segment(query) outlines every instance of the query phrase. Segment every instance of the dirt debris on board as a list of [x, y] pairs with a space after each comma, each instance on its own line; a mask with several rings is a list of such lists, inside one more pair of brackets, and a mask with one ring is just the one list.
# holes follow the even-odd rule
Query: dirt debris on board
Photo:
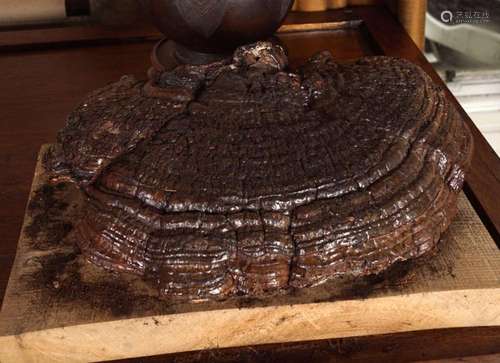
[[73, 226], [67, 215], [70, 207], [70, 203], [66, 202], [70, 187], [67, 183], [55, 184], [57, 185], [46, 184], [42, 185], [39, 189], [34, 192], [27, 209], [28, 214], [31, 218], [30, 222], [25, 228], [24, 232], [31, 242], [34, 249], [43, 250], [48, 250], [56, 246], [60, 246], [66, 242], [66, 237], [73, 228]]

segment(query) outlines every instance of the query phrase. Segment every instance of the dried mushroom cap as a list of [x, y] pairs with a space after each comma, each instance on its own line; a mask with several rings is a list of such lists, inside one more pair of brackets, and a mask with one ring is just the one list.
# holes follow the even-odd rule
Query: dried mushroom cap
[[318, 284], [340, 275], [364, 275], [382, 271], [396, 261], [416, 257], [432, 249], [451, 220], [471, 151], [471, 137], [458, 113], [421, 69], [405, 60], [386, 57], [370, 57], [351, 64], [338, 64], [324, 51], [305, 64], [296, 75], [286, 71], [287, 58], [282, 48], [269, 42], [238, 48], [232, 61], [202, 66], [182, 66], [172, 71], [154, 74], [147, 86], [128, 77], [92, 94], [71, 116], [59, 139], [66, 164], [89, 197], [85, 213], [74, 235], [83, 252], [98, 265], [156, 277], [163, 295], [193, 298], [218, 297], [241, 293], [253, 295], [293, 286], [302, 287]]

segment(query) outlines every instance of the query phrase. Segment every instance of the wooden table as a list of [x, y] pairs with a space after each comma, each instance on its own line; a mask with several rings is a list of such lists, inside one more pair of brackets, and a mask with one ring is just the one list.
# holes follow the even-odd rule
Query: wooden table
[[[66, 116], [86, 93], [118, 79], [122, 74], [133, 74], [143, 79], [149, 64], [149, 53], [159, 34], [146, 24], [126, 29], [113, 29], [96, 26], [0, 31], [0, 171], [0, 284], [0, 296], [3, 296], [13, 259], [38, 151], [41, 144], [54, 142], [57, 130], [64, 126]], [[186, 353], [151, 359], [151, 361], [192, 361], [197, 359], [218, 361], [261, 360], [303, 361], [307, 358], [324, 361], [404, 361], [500, 353], [500, 328], [476, 328], [439, 330], [381, 336], [252, 347], [205, 352]], [[442, 82], [418, 49], [387, 10], [381, 7], [358, 7], [353, 9], [315, 13], [292, 13], [287, 20], [288, 24], [324, 23], [337, 24], [351, 22], [355, 25], [350, 30], [338, 29], [339, 35], [327, 40], [316, 32], [310, 32], [295, 50], [292, 61], [298, 63], [315, 49], [329, 47], [338, 59], [351, 59], [367, 54], [384, 54], [406, 58], [420, 65], [438, 82]], [[500, 218], [499, 194], [500, 188], [500, 160], [462, 109], [458, 106], [473, 131], [475, 142], [475, 151], [472, 168], [467, 177], [466, 194], [495, 240], [499, 244]]]

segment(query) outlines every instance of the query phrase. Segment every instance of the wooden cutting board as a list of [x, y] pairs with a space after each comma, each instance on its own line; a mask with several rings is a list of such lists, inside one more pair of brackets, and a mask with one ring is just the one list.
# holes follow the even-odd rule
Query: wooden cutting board
[[41, 161], [50, 146], [46, 145], [41, 149], [15, 261], [0, 315], [0, 362], [80, 362], [115, 359], [203, 349], [402, 332], [429, 329], [482, 326], [500, 326], [500, 252], [464, 195], [459, 198], [459, 214], [440, 244], [436, 254], [420, 261], [401, 264], [383, 276], [352, 280], [340, 280], [318, 287], [260, 299], [235, 298], [217, 302], [184, 303], [158, 300], [154, 289], [134, 276], [114, 274], [100, 270], [82, 259], [66, 237], [78, 212], [79, 198], [76, 189], [70, 186], [55, 188], [48, 185]]

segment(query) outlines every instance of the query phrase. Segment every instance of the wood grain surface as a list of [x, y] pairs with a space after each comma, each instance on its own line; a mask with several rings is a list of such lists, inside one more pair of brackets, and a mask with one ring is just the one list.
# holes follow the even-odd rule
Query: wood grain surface
[[[41, 144], [54, 141], [57, 130], [64, 125], [66, 115], [89, 91], [116, 80], [123, 74], [132, 74], [144, 78], [149, 62], [149, 53], [158, 35], [149, 25], [126, 30], [103, 28], [58, 28], [0, 32], [0, 95], [0, 214], [0, 297], [4, 291], [15, 252], [38, 150]], [[373, 357], [374, 361], [400, 356], [402, 361], [420, 358], [437, 358], [495, 353], [500, 351], [500, 328], [452, 329], [402, 333], [376, 337], [336, 340], [325, 340], [311, 344], [281, 344], [277, 346], [251, 347], [245, 350], [225, 350], [228, 356], [245, 352], [256, 352], [253, 358], [276, 356], [281, 357], [304, 356], [318, 350], [326, 361], [348, 356], [358, 357]], [[318, 50], [327, 45], [337, 59], [349, 59], [367, 54], [386, 54], [407, 58], [423, 67], [437, 82], [441, 82], [431, 66], [388, 11], [377, 7], [359, 7], [351, 10], [314, 13], [292, 13], [287, 20], [287, 24], [304, 24], [353, 20], [363, 20], [359, 28], [363, 33], [342, 30], [337, 32], [330, 44], [326, 39], [316, 41], [317, 32], [304, 32], [303, 44], [308, 44], [310, 53], [317, 41]], [[500, 207], [497, 194], [500, 189], [500, 161], [479, 132], [467, 118], [473, 129], [476, 147], [472, 169], [467, 178], [466, 194], [497, 241], [500, 228]], [[335, 351], [337, 345], [357, 346], [343, 354]], [[300, 62], [302, 49], [298, 47], [290, 50], [297, 52], [295, 58]], [[351, 45], [354, 38], [359, 46]]]

